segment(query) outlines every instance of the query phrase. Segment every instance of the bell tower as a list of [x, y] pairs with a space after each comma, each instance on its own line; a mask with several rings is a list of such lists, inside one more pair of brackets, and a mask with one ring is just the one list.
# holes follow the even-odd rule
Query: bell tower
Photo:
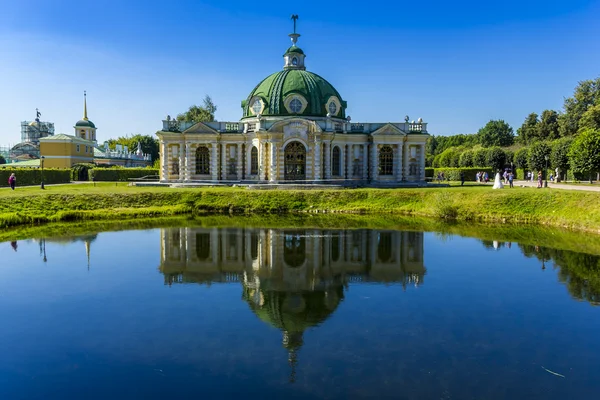
[[84, 91], [84, 114], [82, 119], [78, 121], [74, 127], [75, 131], [75, 136], [79, 138], [88, 140], [97, 143], [96, 134], [96, 127], [94, 123], [88, 119], [87, 112], [87, 100], [86, 91]]

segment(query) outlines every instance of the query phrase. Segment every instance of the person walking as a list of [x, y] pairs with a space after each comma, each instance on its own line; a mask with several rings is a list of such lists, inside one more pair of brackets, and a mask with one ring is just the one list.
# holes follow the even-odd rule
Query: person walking
[[538, 183], [537, 188], [542, 188], [542, 173], [540, 170], [538, 173], [537, 179]]
[[511, 171], [508, 175], [508, 177], [509, 187], [511, 188], [515, 187], [513, 185], [514, 176], [512, 172]]
[[462, 172], [461, 170], [460, 175], [461, 186], [463, 186], [465, 181], [465, 175], [463, 170]]
[[12, 173], [9, 178], [8, 181], [9, 185], [12, 190], [15, 190], [16, 182], [16, 178], [15, 173]]

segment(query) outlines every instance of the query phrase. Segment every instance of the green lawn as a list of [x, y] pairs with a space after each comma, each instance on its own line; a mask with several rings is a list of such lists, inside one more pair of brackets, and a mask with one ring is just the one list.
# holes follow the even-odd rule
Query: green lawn
[[187, 214], [201, 215], [210, 214], [238, 214], [255, 215], [297, 213], [350, 213], [376, 215], [414, 215], [468, 221], [533, 223], [600, 232], [600, 193], [516, 187], [512, 189], [492, 190], [490, 185], [469, 184], [463, 187], [455, 186], [440, 188], [406, 189], [338, 189], [316, 190], [251, 190], [243, 188], [187, 188], [183, 189], [130, 187], [125, 183], [97, 183], [95, 187], [91, 184], [79, 184], [48, 186], [45, 191], [37, 187], [18, 188], [14, 192], [9, 189], [0, 189], [0, 227], [48, 222], [104, 219], [149, 218]]

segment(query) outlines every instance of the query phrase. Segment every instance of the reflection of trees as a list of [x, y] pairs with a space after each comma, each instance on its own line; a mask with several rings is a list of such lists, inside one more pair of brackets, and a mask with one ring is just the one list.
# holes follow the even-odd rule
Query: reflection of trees
[[567, 286], [569, 292], [574, 298], [588, 301], [594, 305], [600, 303], [600, 256], [593, 255], [564, 250], [559, 250], [545, 247], [530, 245], [518, 245], [525, 257], [536, 258], [544, 264], [549, 261], [553, 262], [555, 266], [559, 267], [558, 276], [559, 280]]

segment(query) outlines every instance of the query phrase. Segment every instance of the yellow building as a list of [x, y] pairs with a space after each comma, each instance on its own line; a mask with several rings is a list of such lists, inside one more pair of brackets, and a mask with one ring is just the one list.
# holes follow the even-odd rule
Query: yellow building
[[40, 139], [40, 153], [44, 160], [44, 167], [49, 168], [71, 168], [74, 164], [83, 163], [93, 163], [94, 159], [94, 142], [92, 141], [65, 134], [60, 134]]

